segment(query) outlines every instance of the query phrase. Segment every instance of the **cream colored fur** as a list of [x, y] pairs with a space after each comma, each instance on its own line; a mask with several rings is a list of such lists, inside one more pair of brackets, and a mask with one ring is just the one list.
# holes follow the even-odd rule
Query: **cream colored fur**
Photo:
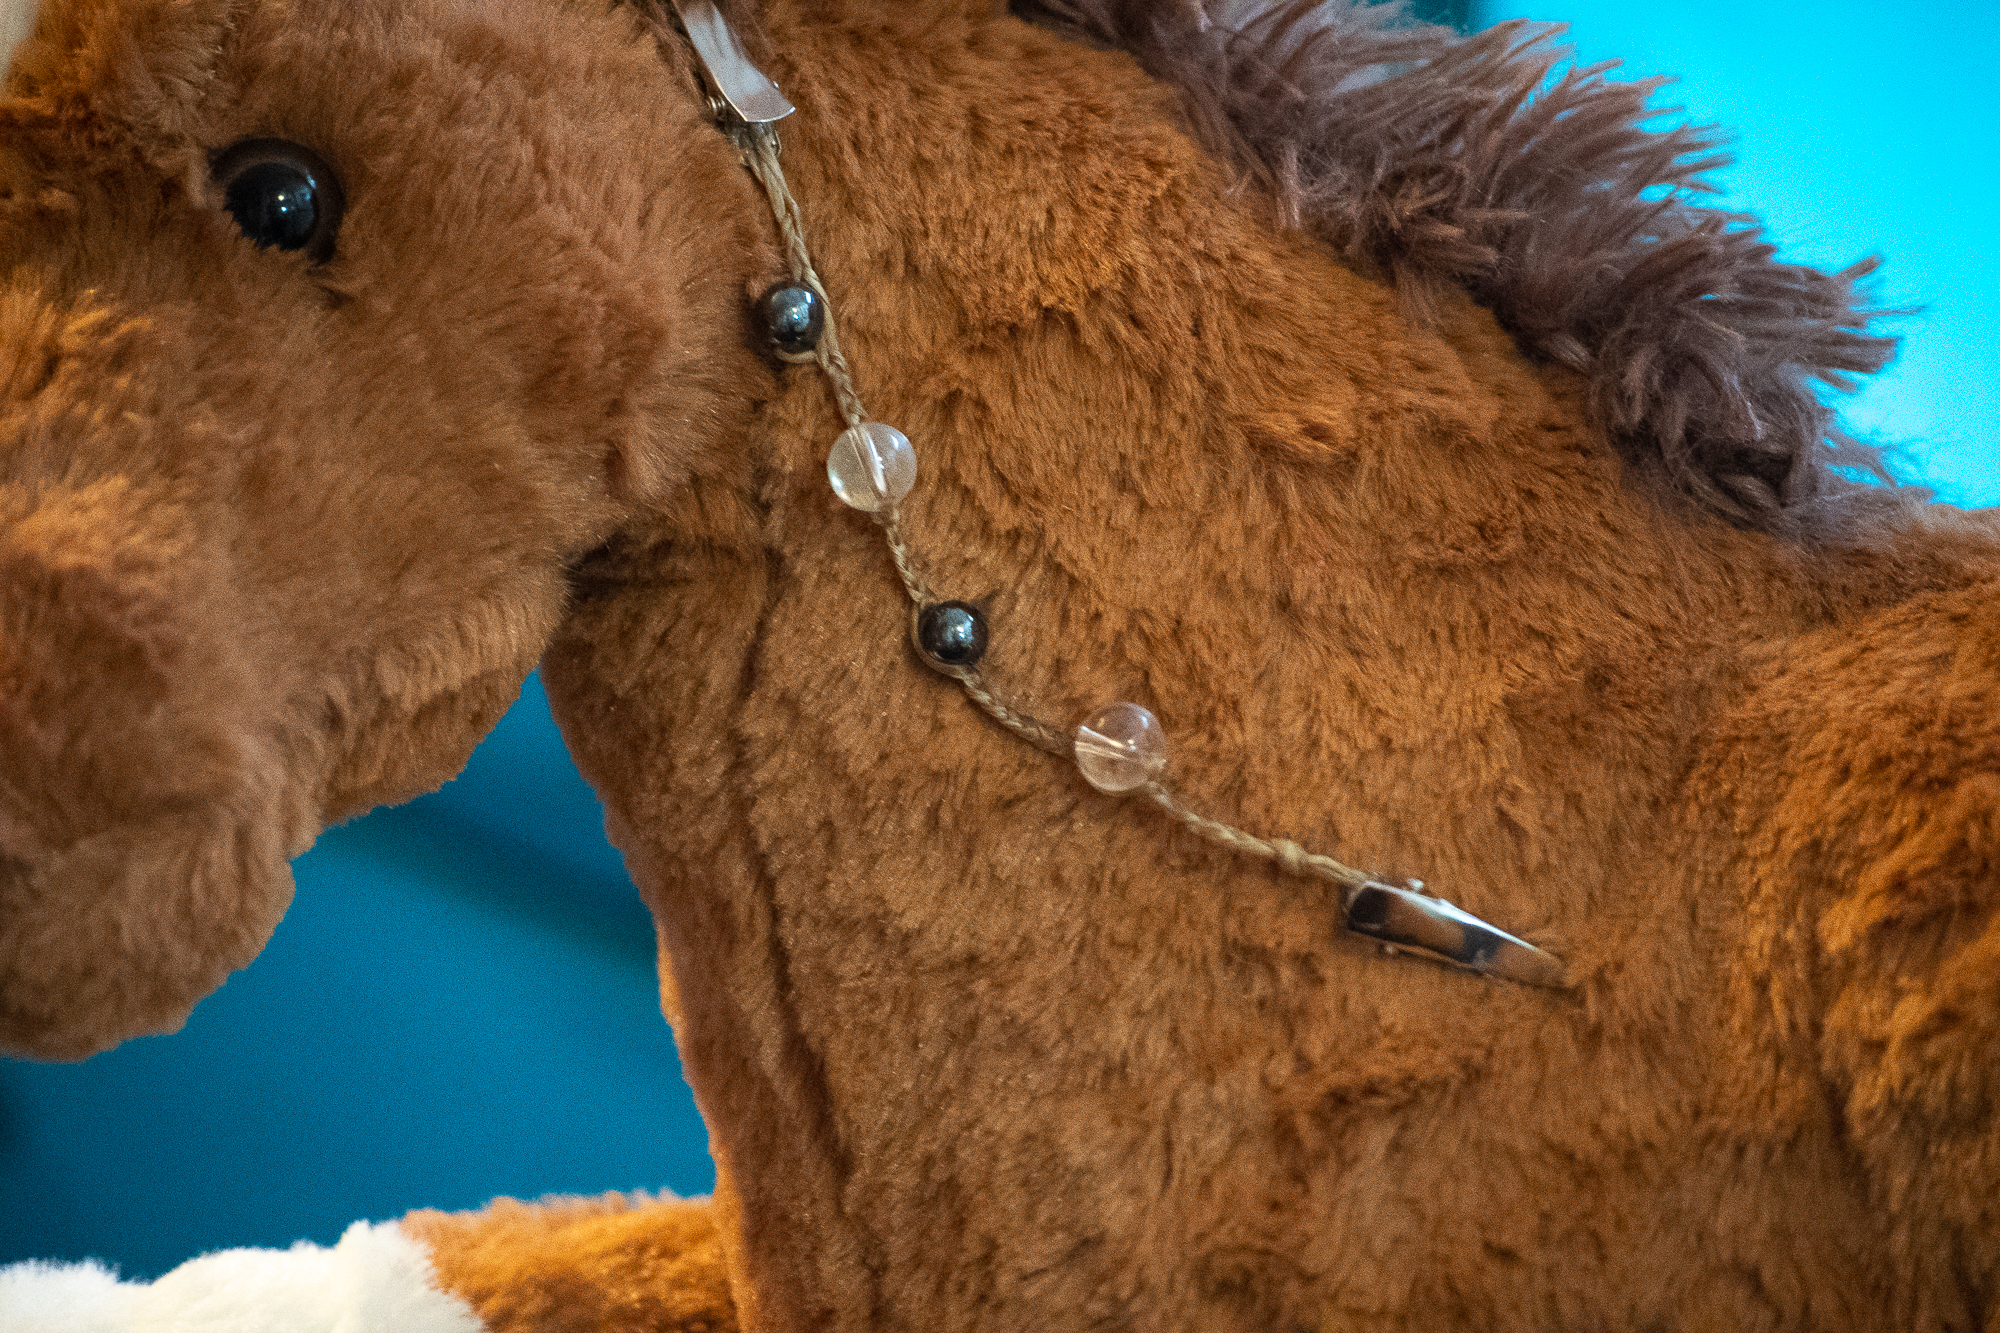
[[483, 1326], [461, 1298], [437, 1290], [426, 1251], [394, 1224], [357, 1222], [329, 1249], [302, 1241], [286, 1250], [230, 1249], [190, 1260], [153, 1282], [122, 1282], [94, 1260], [75, 1264], [22, 1263], [0, 1269], [0, 1333], [479, 1333]]

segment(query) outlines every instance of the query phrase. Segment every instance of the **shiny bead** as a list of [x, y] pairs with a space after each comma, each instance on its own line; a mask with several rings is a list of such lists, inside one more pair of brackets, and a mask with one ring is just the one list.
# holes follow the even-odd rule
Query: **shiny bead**
[[1098, 709], [1075, 730], [1073, 744], [1075, 759], [1084, 778], [1099, 790], [1112, 793], [1129, 791], [1156, 779], [1166, 766], [1166, 739], [1157, 719], [1149, 710], [1129, 702], [1116, 702]]
[[819, 295], [810, 288], [787, 282], [772, 286], [759, 298], [757, 309], [764, 321], [773, 345], [783, 355], [803, 355], [815, 350], [825, 328], [825, 306]]
[[963, 602], [953, 601], [926, 605], [915, 619], [915, 644], [929, 665], [942, 669], [976, 666], [987, 646], [987, 627], [983, 616], [977, 608]]
[[899, 503], [913, 487], [916, 473], [916, 457], [908, 439], [899, 430], [879, 422], [867, 422], [844, 431], [836, 440], [828, 456], [827, 471], [834, 492], [845, 503], [864, 512], [875, 513]]

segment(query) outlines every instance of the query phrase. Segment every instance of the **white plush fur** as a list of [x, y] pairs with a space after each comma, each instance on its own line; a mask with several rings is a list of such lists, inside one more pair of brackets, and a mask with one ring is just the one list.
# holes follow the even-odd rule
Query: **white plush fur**
[[0, 78], [10, 68], [14, 49], [32, 32], [39, 7], [39, 0], [0, 0]]
[[302, 1242], [284, 1251], [248, 1249], [222, 1251], [189, 1261], [151, 1283], [126, 1283], [95, 1262], [76, 1264], [21, 1263], [0, 1269], [0, 1333], [482, 1333], [482, 1324], [462, 1300], [436, 1289], [427, 1252], [392, 1224], [355, 1223], [332, 1249]]

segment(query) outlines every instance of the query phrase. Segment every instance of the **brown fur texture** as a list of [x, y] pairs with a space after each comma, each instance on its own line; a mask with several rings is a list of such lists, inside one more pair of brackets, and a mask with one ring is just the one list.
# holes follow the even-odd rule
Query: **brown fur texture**
[[[74, 1059], [134, 1033], [177, 1026], [191, 1004], [256, 954], [290, 897], [287, 865], [323, 825], [443, 781], [511, 699], [564, 610], [563, 564], [714, 459], [693, 440], [746, 413], [759, 368], [729, 381], [742, 279], [714, 255], [744, 249], [749, 228], [697, 221], [712, 200], [749, 194], [647, 31], [628, 14], [578, 14], [527, 3], [481, 16], [434, 10], [328, 12], [315, 25], [271, 8], [206, 2], [52, 5], [13, 69], [14, 100], [0, 114], [0, 242], [10, 274], [0, 326], [8, 353], [0, 570], [0, 974], [0, 1043]], [[251, 133], [323, 146], [357, 201], [332, 264], [252, 248], [220, 208], [209, 155]], [[649, 153], [676, 194], [615, 169], [633, 152]]]
[[404, 1217], [399, 1226], [429, 1249], [440, 1285], [466, 1299], [490, 1333], [736, 1333], [736, 1322], [711, 1210], [705, 1203], [610, 1195], [587, 1199], [552, 1199], [530, 1206], [504, 1199], [477, 1213], [418, 1212]]
[[[31, 965], [62, 952], [122, 998], [181, 966], [168, 948], [60, 935], [64, 848], [116, 832], [142, 863], [175, 796], [62, 765], [103, 734], [61, 688], [62, 633], [138, 644], [91, 687], [150, 744], [220, 755], [205, 791], [264, 791], [211, 733], [279, 755], [276, 801], [323, 820], [442, 776], [539, 648], [556, 711], [659, 922], [664, 1000], [714, 1141], [717, 1237], [745, 1329], [1979, 1329], [2000, 1317], [1995, 821], [2000, 818], [2000, 524], [1886, 490], [1837, 523], [1748, 525], [1668, 501], [1604, 397], [1617, 330], [1582, 359], [1523, 356], [1535, 333], [1478, 276], [1431, 258], [1428, 310], [1387, 281], [1404, 261], [1278, 211], [1194, 135], [1188, 100], [1130, 59], [963, 0], [769, 2], [761, 48], [795, 102], [784, 155], [867, 402], [916, 441], [922, 469], [904, 516], [933, 583], [988, 610], [995, 685], [1048, 717], [1131, 697], [1162, 717], [1189, 800], [1389, 875], [1413, 875], [1565, 956], [1574, 987], [1537, 992], [1384, 955], [1339, 932], [1329, 891], [1201, 843], [998, 731], [905, 646], [906, 605], [875, 528], [828, 496], [822, 458], [840, 423], [822, 376], [758, 359], [740, 304], [778, 272], [769, 218], [702, 106], [678, 45], [599, 5], [375, 3], [323, 9], [55, 0], [4, 114], [7, 400], [4, 709], [30, 741], [7, 752], [0, 1011], [10, 1047], [74, 1054], [177, 1012], [79, 1001]], [[1686, 388], [1745, 348], [1741, 389], [1780, 402], [1836, 353], [1866, 360], [1839, 280], [1775, 274], [1753, 244], [1674, 235], [1646, 250], [1669, 269], [1735, 253], [1747, 319], [1804, 330], [1793, 343], [1669, 338], [1679, 357], [1624, 365], [1657, 439], [1743, 440], [1732, 387]], [[298, 137], [345, 174], [350, 216], [329, 265], [249, 248], [218, 209], [206, 155], [249, 133]], [[81, 525], [96, 486], [115, 513], [89, 576], [152, 611], [34, 591], [71, 574], [36, 532]], [[188, 953], [263, 919], [225, 904], [184, 923]], [[1394, 77], [1352, 104], [1401, 116]]]

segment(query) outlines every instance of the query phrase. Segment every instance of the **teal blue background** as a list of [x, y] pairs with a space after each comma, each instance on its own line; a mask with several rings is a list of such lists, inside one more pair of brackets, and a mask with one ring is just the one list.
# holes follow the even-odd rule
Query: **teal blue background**
[[601, 809], [564, 752], [536, 677], [462, 775], [436, 794], [329, 831], [295, 865], [297, 898], [264, 953], [197, 1008], [180, 1034], [136, 1040], [75, 1066], [0, 1061], [0, 1259], [102, 1257], [149, 1276], [209, 1248], [310, 1239], [330, 1244], [353, 1219], [393, 1217], [415, 1207], [474, 1208], [493, 1196], [641, 1188], [695, 1195], [714, 1185], [705, 1138], [659, 1010], [651, 921], [602, 830]]
[[[144, 1276], [215, 1246], [333, 1240], [351, 1219], [394, 1216], [416, 1206], [474, 1207], [493, 1195], [636, 1188], [705, 1192], [713, 1170], [657, 1004], [650, 927], [534, 684], [460, 779], [436, 795], [329, 832], [298, 864], [299, 898], [263, 956], [199, 1008], [180, 1035], [140, 1040], [75, 1067], [0, 1061], [0, 1258], [102, 1256]], [[1860, 432], [1897, 447], [1900, 470], [1960, 503], [2000, 504], [2000, 248], [1993, 219], [2000, 210], [2000, 7], [1990, 3], [1627, 3], [1575, 0], [1530, 10], [1485, 6], [1480, 22], [1518, 15], [1569, 19], [1585, 60], [1624, 56], [1623, 75], [1680, 74], [1657, 102], [1733, 128], [1740, 162], [1719, 175], [1725, 204], [1765, 215], [1790, 257], [1828, 267], [1884, 252], [1881, 302], [1925, 308], [1898, 323], [1909, 344], [1891, 370], [1842, 409]]]
[[1678, 76], [1653, 104], [1684, 107], [1686, 119], [1729, 128], [1736, 163], [1715, 175], [1722, 207], [1760, 214], [1786, 259], [1836, 269], [1871, 253], [1887, 257], [1876, 286], [1876, 305], [1922, 309], [1887, 325], [1906, 339], [1897, 361], [1856, 397], [1836, 400], [1851, 431], [1894, 450], [1898, 475], [1936, 487], [1940, 499], [1974, 506], [2000, 503], [2000, 218], [2000, 4], [1993, 0], [1885, 0], [1881, 3], [1693, 0], [1664, 4], [1593, 0], [1505, 1], [1474, 6], [1482, 25], [1508, 18], [1563, 19], [1583, 62], [1622, 60], [1618, 77]]

